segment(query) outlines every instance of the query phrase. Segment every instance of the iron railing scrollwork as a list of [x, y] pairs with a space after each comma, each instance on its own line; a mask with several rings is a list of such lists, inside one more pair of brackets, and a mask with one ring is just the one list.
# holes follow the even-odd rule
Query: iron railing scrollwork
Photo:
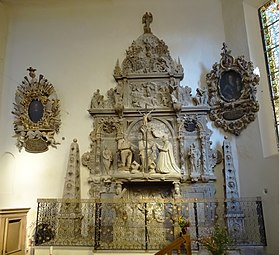
[[[258, 198], [242, 199], [236, 200], [217, 200], [163, 199], [135, 201], [131, 201], [123, 199], [111, 200], [104, 199], [100, 200], [83, 200], [75, 201], [59, 199], [38, 199], [38, 206], [35, 239], [36, 246], [81, 246], [92, 247], [96, 250], [159, 250], [174, 240], [179, 236], [180, 230], [178, 223], [178, 216], [182, 215], [190, 220], [190, 232], [192, 243], [192, 249], [199, 249], [198, 243], [194, 241], [208, 234], [216, 223], [227, 226], [235, 241], [234, 246], [266, 246], [266, 241], [262, 201]], [[237, 205], [239, 210], [227, 212], [228, 204], [230, 208]]]

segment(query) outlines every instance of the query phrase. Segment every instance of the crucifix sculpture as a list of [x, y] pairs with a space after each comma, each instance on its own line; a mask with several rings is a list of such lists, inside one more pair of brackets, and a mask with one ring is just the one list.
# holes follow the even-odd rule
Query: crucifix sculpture
[[143, 113], [139, 111], [142, 115], [143, 117], [143, 124], [141, 128], [141, 132], [143, 133], [144, 149], [144, 162], [141, 163], [144, 164], [143, 171], [148, 172], [148, 164], [149, 160], [148, 156], [148, 122], [150, 121], [151, 117], [151, 113], [153, 110], [153, 109], [148, 112], [147, 109], [147, 105], [145, 105], [145, 112]]

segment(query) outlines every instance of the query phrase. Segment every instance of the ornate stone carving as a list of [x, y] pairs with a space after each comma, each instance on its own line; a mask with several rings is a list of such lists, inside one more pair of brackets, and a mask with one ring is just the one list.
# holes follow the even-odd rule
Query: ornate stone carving
[[212, 131], [207, 128], [207, 119], [205, 114], [198, 114], [194, 115], [189, 114], [185, 114], [183, 118], [180, 121], [180, 149], [183, 152], [181, 156], [181, 167], [185, 172], [185, 177], [193, 182], [200, 181], [206, 182], [210, 180], [215, 180], [216, 178], [213, 170], [217, 162], [217, 151], [211, 148], [211, 144], [210, 137], [212, 135]]
[[120, 68], [118, 61], [114, 71], [114, 76], [117, 80], [123, 76], [139, 76], [148, 74], [171, 74], [175, 76], [179, 77], [183, 76], [183, 69], [179, 59], [175, 62], [171, 57], [168, 48], [164, 41], [159, 39], [152, 34], [151, 30], [150, 25], [153, 20], [152, 13], [146, 13], [143, 17], [142, 21], [144, 25], [144, 33], [137, 40], [132, 42], [132, 44], [126, 52], [126, 56], [127, 55], [122, 64], [122, 68]]
[[[89, 193], [91, 197], [111, 196], [119, 198], [123, 192], [130, 194], [130, 188], [127, 184], [132, 183], [137, 186], [146, 182], [161, 185], [171, 185], [168, 196], [177, 197], [181, 195], [180, 186], [195, 182], [215, 181], [214, 168], [216, 164], [217, 152], [211, 148], [211, 132], [207, 126], [207, 115], [210, 109], [208, 105], [208, 94], [206, 89], [198, 89], [195, 98], [191, 94], [191, 87], [181, 86], [180, 82], [183, 78], [183, 69], [178, 58], [177, 62], [172, 59], [165, 43], [152, 34], [150, 26], [153, 18], [151, 13], [146, 13], [143, 18], [144, 32], [129, 48], [126, 52], [126, 56], [121, 65], [118, 59], [113, 73], [116, 81], [116, 87], [108, 90], [105, 96], [100, 94], [100, 90], [96, 90], [93, 95], [89, 112], [94, 119], [92, 131], [90, 135], [91, 141], [90, 151], [83, 153], [82, 162], [90, 171], [89, 183], [90, 187]], [[195, 146], [196, 151], [195, 158], [188, 157], [191, 146]]]
[[55, 139], [55, 134], [59, 132], [60, 124], [61, 124], [60, 117], [59, 100], [58, 100], [53, 86], [43, 75], [39, 75], [39, 79], [36, 78], [36, 69], [28, 68], [30, 79], [26, 75], [23, 82], [17, 89], [15, 98], [14, 109], [12, 112], [15, 116], [14, 124], [15, 136], [17, 140], [17, 146], [21, 152], [23, 147], [28, 152], [37, 153], [47, 151], [49, 146], [56, 147], [58, 143]]
[[248, 124], [254, 120], [256, 116], [256, 112], [259, 110], [259, 106], [256, 100], [256, 92], [259, 81], [259, 76], [254, 73], [254, 68], [252, 63], [245, 60], [243, 56], [237, 57], [235, 60], [233, 56], [232, 57], [224, 42], [220, 62], [213, 65], [211, 72], [207, 74], [206, 79], [208, 87], [208, 102], [211, 108], [209, 116], [211, 120], [215, 123], [216, 127], [221, 127], [227, 132], [239, 135], [242, 130], [246, 128]]

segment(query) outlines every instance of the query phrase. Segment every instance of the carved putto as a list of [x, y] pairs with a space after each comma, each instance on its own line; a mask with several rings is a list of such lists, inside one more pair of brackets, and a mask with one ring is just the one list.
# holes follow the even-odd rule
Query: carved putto
[[59, 100], [56, 95], [53, 85], [46, 80], [43, 75], [39, 75], [38, 80], [36, 77], [36, 69], [28, 68], [30, 79], [26, 75], [23, 82], [17, 89], [15, 98], [14, 109], [12, 112], [15, 116], [14, 124], [15, 136], [17, 140], [17, 146], [21, 152], [23, 147], [28, 152], [37, 153], [47, 151], [49, 146], [54, 147], [59, 144], [55, 139], [55, 134], [59, 132], [61, 122], [60, 117]]
[[254, 68], [252, 62], [246, 61], [243, 56], [238, 57], [235, 59], [230, 54], [230, 52], [227, 48], [225, 42], [223, 45], [220, 62], [214, 64], [211, 72], [207, 74], [206, 79], [208, 87], [208, 102], [211, 107], [211, 110], [209, 116], [212, 121], [214, 121], [215, 125], [222, 128], [227, 132], [239, 135], [243, 129], [245, 129], [249, 123], [255, 119], [256, 113], [259, 109], [259, 105], [256, 99], [257, 86], [259, 82], [259, 76], [254, 73]]

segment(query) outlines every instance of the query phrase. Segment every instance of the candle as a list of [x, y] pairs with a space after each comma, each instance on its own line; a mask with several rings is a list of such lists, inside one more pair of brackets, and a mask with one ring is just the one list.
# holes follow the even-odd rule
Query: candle
[[53, 246], [50, 246], [50, 249], [49, 254], [52, 255], [53, 253]]

